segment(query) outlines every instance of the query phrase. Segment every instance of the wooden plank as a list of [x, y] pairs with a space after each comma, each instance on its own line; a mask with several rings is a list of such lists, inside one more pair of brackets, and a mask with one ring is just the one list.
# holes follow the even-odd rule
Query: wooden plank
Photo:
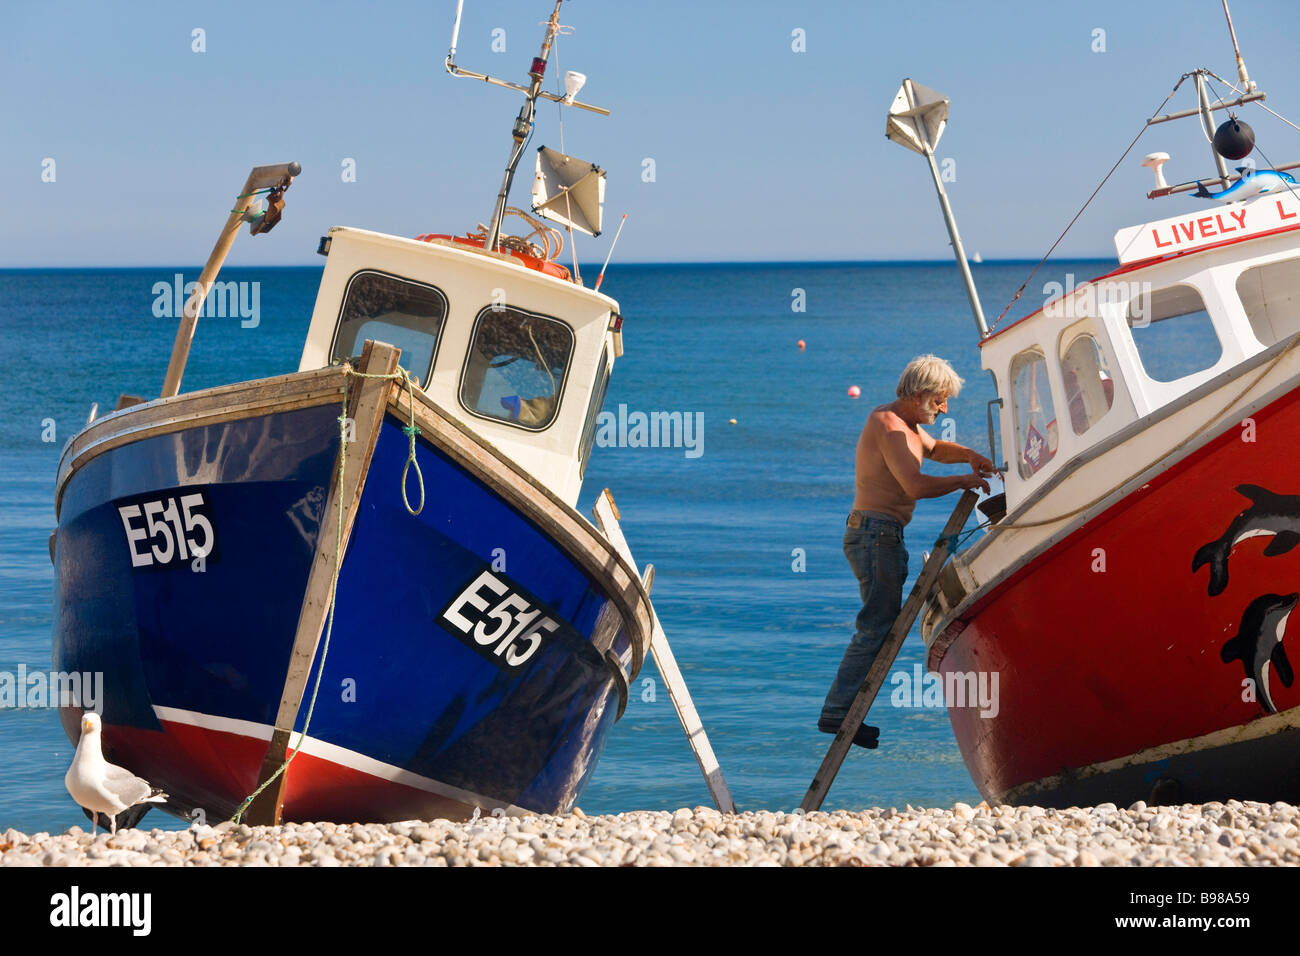
[[[312, 666], [324, 629], [331, 601], [336, 562], [346, 551], [348, 539], [388, 402], [395, 385], [394, 380], [353, 378], [347, 415], [355, 422], [354, 441], [348, 443], [343, 476], [339, 479], [337, 459], [305, 592], [272, 736], [258, 777], [259, 786], [270, 778], [285, 760], [293, 729], [311, 674]], [[250, 825], [279, 825], [287, 773], [283, 774], [249, 805], [243, 820]], [[379, 375], [392, 374], [397, 368], [400, 351], [388, 344], [366, 341], [357, 371]], [[339, 500], [343, 501], [342, 547], [336, 551], [339, 534]]]
[[978, 499], [978, 494], [968, 490], [963, 493], [897, 618], [888, 633], [865, 679], [815, 776], [801, 804], [802, 810], [810, 812], [820, 808], [848, 752], [857, 729], [864, 721], [886, 676], [950, 554], [950, 540], [965, 524]]
[[[698, 763], [716, 807], [722, 812], [735, 813], [735, 805], [675, 658], [659, 620], [651, 606], [652, 628], [650, 649], [692, 750]], [[618, 515], [611, 493], [606, 488], [595, 504], [594, 513], [597, 524], [626, 561], [635, 569], [636, 565], [619, 524]], [[652, 571], [647, 569], [647, 578], [652, 581]]]

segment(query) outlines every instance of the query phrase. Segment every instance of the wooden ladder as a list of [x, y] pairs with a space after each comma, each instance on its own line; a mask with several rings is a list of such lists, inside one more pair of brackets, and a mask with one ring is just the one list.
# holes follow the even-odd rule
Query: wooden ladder
[[915, 620], [938, 580], [939, 575], [951, 552], [951, 540], [964, 526], [979, 497], [974, 491], [966, 490], [961, 497], [895, 621], [885, 639], [845, 718], [801, 803], [801, 809], [807, 812], [819, 810], [848, 752], [857, 729], [864, 721]]

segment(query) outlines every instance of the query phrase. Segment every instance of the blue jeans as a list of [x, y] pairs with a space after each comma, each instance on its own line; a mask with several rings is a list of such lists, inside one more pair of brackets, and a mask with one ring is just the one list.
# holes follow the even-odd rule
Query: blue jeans
[[[863, 606], [856, 619], [856, 631], [842, 659], [834, 682], [824, 702], [821, 719], [838, 723], [844, 720], [901, 608], [903, 585], [907, 575], [908, 555], [903, 545], [903, 525], [895, 519], [865, 515], [860, 528], [847, 527], [844, 538], [844, 552], [858, 581]], [[856, 512], [861, 517], [868, 513]]]

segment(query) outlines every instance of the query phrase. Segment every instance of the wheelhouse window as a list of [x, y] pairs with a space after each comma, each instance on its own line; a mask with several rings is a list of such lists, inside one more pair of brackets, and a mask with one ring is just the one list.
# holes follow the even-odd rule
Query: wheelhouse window
[[448, 309], [447, 297], [437, 288], [378, 272], [364, 271], [356, 274], [349, 280], [331, 350], [331, 361], [340, 362], [360, 355], [365, 341], [371, 339], [386, 342], [401, 349], [400, 363], [424, 384], [429, 380], [440, 334]]
[[461, 382], [460, 401], [472, 413], [531, 430], [542, 430], [551, 424], [557, 413], [564, 381], [572, 355], [574, 339], [572, 330], [559, 320], [512, 307], [495, 305], [484, 308], [477, 317]]
[[1300, 260], [1294, 258], [1249, 269], [1243, 272], [1236, 282], [1236, 289], [1256, 337], [1263, 346], [1270, 346], [1293, 336], [1300, 330]]
[[1091, 333], [1077, 327], [1062, 335], [1061, 368], [1071, 426], [1076, 435], [1082, 435], [1105, 416], [1113, 405], [1115, 384], [1099, 344]]
[[1127, 319], [1144, 371], [1153, 381], [1168, 383], [1213, 367], [1223, 354], [1222, 346], [1199, 292], [1191, 286], [1179, 285], [1149, 293], [1144, 293], [1131, 300], [1128, 307]]
[[607, 348], [602, 357], [592, 395], [580, 449], [580, 477], [585, 475], [585, 468], [589, 460], [597, 429], [597, 421], [602, 408], [609, 381], [609, 353]]
[[1029, 478], [1044, 467], [1056, 454], [1059, 436], [1055, 411], [1049, 383], [1047, 364], [1043, 353], [1036, 348], [1017, 354], [1011, 368], [1014, 397], [1014, 418], [1016, 430], [1018, 468], [1022, 478]]

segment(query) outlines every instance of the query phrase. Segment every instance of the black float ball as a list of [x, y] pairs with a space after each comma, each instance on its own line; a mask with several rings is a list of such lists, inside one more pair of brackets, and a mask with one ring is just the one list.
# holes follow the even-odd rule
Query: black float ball
[[1251, 153], [1254, 147], [1255, 137], [1251, 126], [1231, 115], [1216, 131], [1213, 140], [1215, 150], [1226, 159], [1234, 161], [1243, 159]]

